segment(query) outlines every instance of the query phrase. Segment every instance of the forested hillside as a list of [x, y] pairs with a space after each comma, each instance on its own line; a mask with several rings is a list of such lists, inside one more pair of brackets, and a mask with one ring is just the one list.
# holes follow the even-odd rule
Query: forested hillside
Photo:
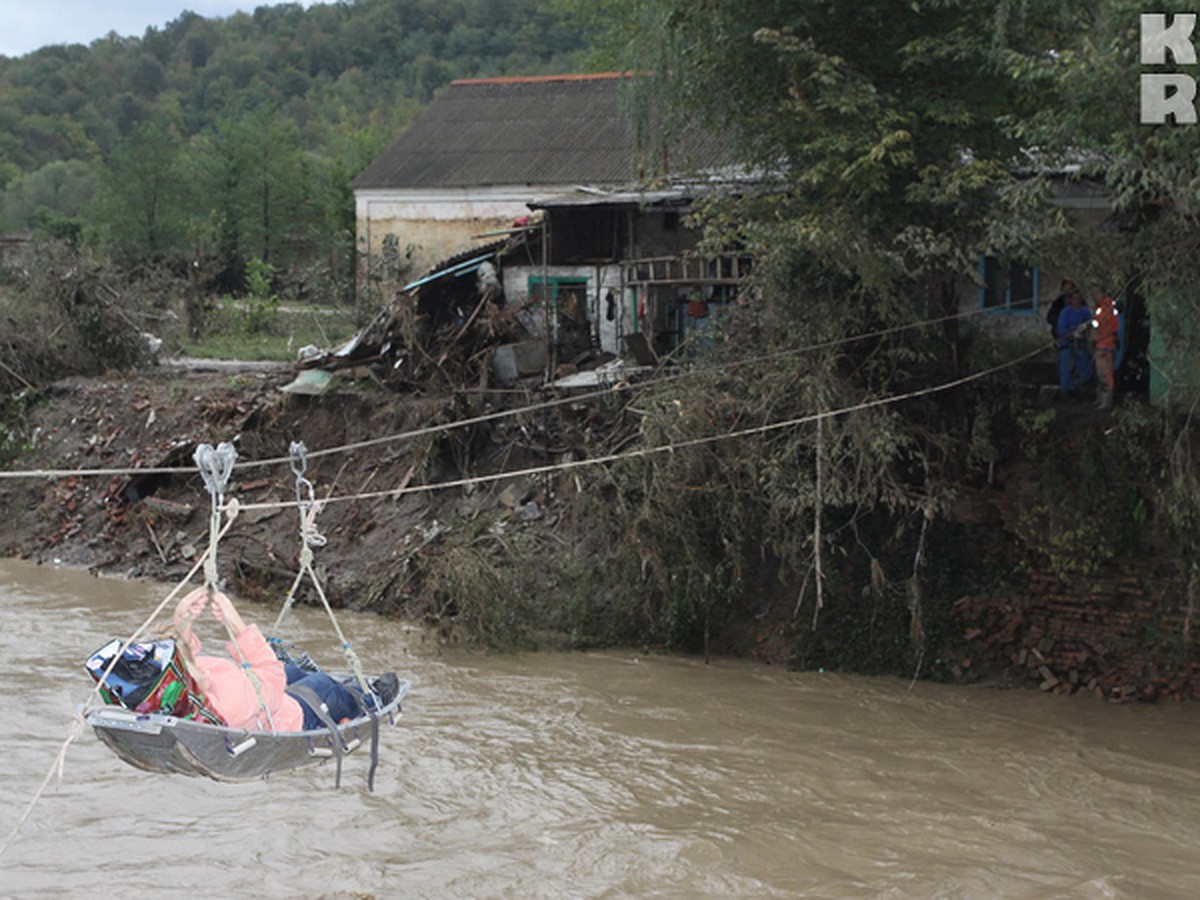
[[437, 88], [454, 78], [580, 70], [586, 40], [557, 4], [526, 0], [353, 0], [349, 2], [266, 6], [225, 19], [209, 19], [187, 12], [161, 29], [149, 28], [140, 39], [110, 35], [89, 45], [50, 46], [17, 59], [0, 57], [0, 232], [31, 230], [82, 242], [127, 262], [208, 259], [221, 260], [227, 276], [253, 257], [280, 268], [349, 256], [353, 212], [348, 183], [352, 176], [408, 123]]

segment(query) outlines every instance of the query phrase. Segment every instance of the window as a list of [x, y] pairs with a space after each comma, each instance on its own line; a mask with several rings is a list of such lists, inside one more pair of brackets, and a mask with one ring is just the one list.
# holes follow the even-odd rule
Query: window
[[528, 281], [529, 298], [535, 305], [550, 300], [552, 338], [568, 350], [580, 351], [588, 349], [592, 343], [589, 309], [588, 279], [577, 277], [552, 277], [545, 279], [531, 276]]
[[584, 314], [585, 310], [580, 308], [587, 295], [588, 278], [575, 277], [552, 277], [546, 279], [535, 277], [528, 277], [528, 288], [530, 300], [537, 304], [548, 298], [557, 307], [568, 307], [566, 314], [577, 317]]
[[1003, 262], [991, 256], [980, 255], [979, 276], [982, 285], [979, 289], [979, 301], [982, 308], [998, 311], [1032, 315], [1038, 312], [1038, 267], [1016, 260]]

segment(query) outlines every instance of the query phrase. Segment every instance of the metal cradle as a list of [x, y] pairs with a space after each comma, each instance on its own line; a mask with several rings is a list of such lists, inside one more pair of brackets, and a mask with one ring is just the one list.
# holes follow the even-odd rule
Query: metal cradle
[[[401, 709], [401, 702], [411, 686], [408, 681], [401, 681], [396, 697], [374, 716], [366, 714], [335, 726], [299, 732], [277, 732], [240, 729], [200, 722], [155, 713], [143, 714], [114, 706], [89, 711], [85, 719], [104, 743], [126, 762], [141, 769], [157, 773], [202, 776], [225, 782], [244, 782], [262, 778], [274, 772], [301, 768], [336, 759], [339, 784], [342, 759], [368, 740], [372, 747], [371, 781], [373, 777], [380, 721], [394, 724]], [[348, 684], [353, 684], [353, 676], [337, 675]]]

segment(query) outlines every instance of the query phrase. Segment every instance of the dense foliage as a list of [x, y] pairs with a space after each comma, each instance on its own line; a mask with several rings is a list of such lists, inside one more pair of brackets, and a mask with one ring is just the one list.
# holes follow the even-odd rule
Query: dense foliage
[[59, 237], [88, 240], [124, 260], [219, 259], [227, 282], [237, 285], [245, 259], [261, 258], [313, 290], [311, 269], [341, 272], [319, 283], [324, 294], [348, 291], [353, 222], [349, 181], [416, 113], [451, 78], [575, 71], [585, 41], [554, 6], [530, 0], [357, 0], [351, 2], [267, 5], [226, 19], [206, 19], [188, 11], [161, 29], [150, 27], [140, 39], [110, 35], [89, 45], [50, 46], [16, 59], [0, 58], [0, 231], [35, 229]]
[[[608, 64], [651, 73], [633, 99], [634, 112], [677, 129], [696, 119], [729, 137], [745, 166], [766, 176], [767, 189], [715, 200], [696, 217], [715, 247], [734, 243], [754, 253], [763, 327], [755, 341], [736, 329], [721, 345], [716, 359], [743, 358], [741, 367], [642, 399], [648, 439], [680, 445], [680, 450], [620, 467], [611, 482], [633, 522], [614, 550], [637, 577], [630, 594], [650, 594], [644, 607], [658, 635], [680, 646], [699, 647], [714, 622], [785, 612], [845, 616], [839, 642], [798, 633], [793, 658], [806, 664], [921, 668], [932, 631], [953, 597], [941, 574], [956, 553], [954, 532], [939, 527], [991, 463], [1014, 460], [1019, 436], [1054, 443], [1063, 431], [1051, 409], [1034, 435], [1015, 371], [892, 406], [872, 407], [875, 399], [954, 383], [998, 362], [951, 317], [975, 279], [979, 253], [1053, 261], [1084, 276], [1089, 291], [1153, 283], [1155, 321], [1195, 321], [1197, 128], [1149, 128], [1138, 123], [1138, 12], [1131, 2], [941, 0], [844, 4], [817, 0], [757, 0], [736, 4], [654, 0], [612, 0], [589, 8], [606, 27]], [[1146, 498], [1158, 493], [1168, 514], [1155, 523], [1162, 538], [1197, 508], [1189, 459], [1169, 418], [1130, 437], [1129, 454], [1166, 443], [1180, 471], [1155, 486], [1135, 484], [1099, 434], [1084, 468], [1119, 476], [1091, 495], [1088, 536], [1116, 513], [1146, 515]], [[1089, 178], [1108, 185], [1116, 214], [1102, 229], [1082, 227], [1051, 200], [1056, 186]], [[1043, 518], [1022, 537], [1053, 566], [1071, 564], [1055, 548], [1079, 545], [1080, 522], [1069, 516]], [[687, 446], [694, 437], [791, 419], [804, 424], [728, 445]], [[1136, 551], [1115, 534], [1096, 545], [1097, 560]]]

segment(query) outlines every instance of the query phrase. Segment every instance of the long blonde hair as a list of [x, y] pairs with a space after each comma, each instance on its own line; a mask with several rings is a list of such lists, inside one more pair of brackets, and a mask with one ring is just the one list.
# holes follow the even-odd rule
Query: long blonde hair
[[197, 664], [189, 641], [185, 635], [180, 634], [179, 630], [172, 624], [163, 632], [163, 637], [173, 639], [186, 672], [195, 683], [197, 688], [202, 694], [207, 695], [210, 687], [209, 680], [200, 669]]

